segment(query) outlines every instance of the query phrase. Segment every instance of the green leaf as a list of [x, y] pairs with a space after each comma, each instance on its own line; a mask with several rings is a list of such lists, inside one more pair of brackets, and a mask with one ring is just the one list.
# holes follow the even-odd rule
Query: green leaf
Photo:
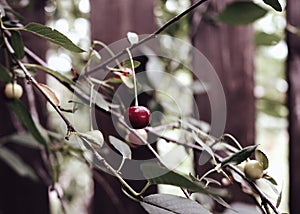
[[32, 135], [39, 143], [45, 146], [47, 146], [46, 140], [43, 137], [37, 128], [30, 114], [25, 107], [19, 100], [15, 99], [9, 102], [9, 104], [10, 108], [14, 111], [17, 117], [23, 125]]
[[284, 191], [281, 190], [278, 196], [276, 203], [276, 204], [277, 209], [280, 205], [282, 200], [282, 192]]
[[129, 146], [124, 142], [120, 140], [113, 136], [109, 136], [109, 140], [110, 142], [114, 147], [116, 149], [120, 152], [123, 157], [123, 158], [130, 159], [131, 159], [131, 150]]
[[133, 78], [128, 76], [121, 75], [120, 77], [123, 83], [129, 88], [134, 88]]
[[114, 77], [107, 79], [107, 82], [114, 83], [118, 83], [116, 84], [121, 83], [122, 83], [122, 80], [119, 78]]
[[58, 31], [54, 29], [44, 25], [37, 23], [32, 22], [32, 23], [27, 24], [22, 30], [24, 30], [30, 32], [48, 40], [48, 41], [53, 42], [53, 43], [63, 47], [68, 50], [74, 52], [78, 52], [78, 53], [82, 52], [86, 52], [74, 44], [71, 40], [64, 35]]
[[256, 158], [259, 162], [263, 168], [263, 170], [266, 170], [269, 166], [269, 162], [267, 156], [260, 150], [256, 150], [255, 152], [255, 156]]
[[187, 214], [185, 213], [194, 214], [208, 214], [212, 213], [200, 204], [192, 200], [185, 198], [173, 195], [167, 194], [151, 194], [153, 195], [146, 196], [140, 204], [149, 213], [153, 213], [170, 214], [174, 213], [179, 214]]
[[[132, 67], [130, 59], [126, 59], [128, 60], [124, 60], [122, 63], [122, 66], [126, 68], [130, 68], [131, 70]], [[134, 68], [135, 68], [139, 67], [141, 63], [139, 61], [133, 60]]]
[[32, 179], [33, 180], [38, 180], [38, 178], [35, 173], [33, 169], [27, 164], [23, 161], [19, 155], [3, 147], [1, 147], [0, 150], [0, 159], [2, 159], [8, 165], [18, 174], [21, 176], [28, 177]]
[[256, 149], [258, 145], [252, 145], [254, 146], [249, 146], [244, 148], [236, 153], [228, 157], [224, 158], [221, 164], [221, 167], [225, 166], [229, 164], [234, 164], [236, 165], [242, 162], [251, 156], [251, 155]]
[[[76, 83], [69, 79], [69, 78], [58, 72], [46, 67], [34, 64], [24, 64], [29, 68], [33, 68], [42, 70], [54, 77], [65, 85], [65, 84], [70, 85], [76, 86], [75, 90], [78, 91], [79, 95], [82, 92], [89, 94], [90, 92], [90, 87], [83, 87], [78, 83]], [[97, 106], [107, 111], [108, 111], [110, 107], [113, 107], [113, 105], [112, 105], [105, 100], [101, 94], [100, 94], [95, 90], [93, 90], [93, 98]]]
[[218, 20], [224, 23], [235, 25], [244, 25], [252, 23], [258, 19], [261, 18], [266, 15], [267, 11], [267, 10], [261, 7], [253, 2], [247, 1], [237, 1], [239, 2], [235, 2], [227, 4], [226, 8], [221, 12], [217, 18], [217, 20]]
[[264, 175], [263, 178], [270, 182], [272, 184], [276, 186], [277, 185], [278, 185], [275, 179], [272, 177], [268, 175]]
[[185, 188], [193, 192], [199, 192], [207, 194], [216, 195], [222, 194], [220, 193], [218, 191], [218, 193], [214, 190], [206, 188], [202, 183], [195, 181], [191, 180], [191, 178], [187, 175], [183, 175], [179, 173], [170, 170], [164, 167], [159, 166], [157, 163], [143, 163], [145, 164], [141, 164], [141, 169], [145, 177], [150, 183], [151, 184], [163, 184], [172, 185], [180, 187]]
[[[213, 162], [216, 164], [217, 163], [215, 159], [213, 149], [212, 151], [211, 147], [201, 140], [195, 132], [194, 130], [192, 133], [193, 138], [203, 149], [203, 151], [205, 151], [210, 155], [213, 160]], [[208, 159], [208, 157], [206, 161], [210, 160]]]
[[270, 6], [274, 9], [279, 12], [282, 12], [282, 8], [278, 0], [263, 0], [264, 3]]
[[255, 36], [254, 41], [256, 46], [270, 46], [278, 44], [281, 40], [281, 37], [276, 34], [270, 34], [263, 32], [258, 32], [254, 34], [256, 35]]
[[12, 80], [12, 78], [9, 74], [8, 69], [1, 64], [0, 65], [0, 81], [2, 81], [6, 83], [11, 82]]
[[4, 144], [10, 142], [19, 144], [23, 146], [25, 146], [36, 149], [41, 147], [39, 146], [41, 146], [31, 134], [27, 133], [17, 133], [10, 135], [1, 137], [0, 140], [0, 144]]
[[15, 52], [15, 54], [18, 59], [22, 59], [23, 58], [25, 54], [24, 49], [24, 45], [22, 37], [20, 33], [21, 32], [15, 31], [10, 31], [11, 33], [11, 44]]
[[103, 146], [104, 142], [103, 134], [98, 130], [91, 130], [93, 131], [89, 131], [84, 133], [79, 133], [78, 131], [78, 134], [79, 136], [84, 138], [95, 146], [99, 147], [99, 149]]
[[105, 111], [109, 111], [110, 107], [111, 107], [110, 103], [109, 103], [104, 99], [102, 94], [98, 93], [95, 89], [93, 93], [93, 98], [91, 99], [94, 99], [96, 106], [97, 106], [105, 110]]
[[75, 85], [75, 82], [74, 82], [67, 77], [62, 74], [61, 73], [46, 67], [40, 65], [34, 64], [26, 64], [24, 65], [28, 68], [37, 69], [44, 71], [52, 76], [64, 84], [73, 85]]
[[221, 205], [228, 209], [232, 209], [232, 208], [224, 199], [219, 196], [211, 196], [213, 200], [214, 200]]

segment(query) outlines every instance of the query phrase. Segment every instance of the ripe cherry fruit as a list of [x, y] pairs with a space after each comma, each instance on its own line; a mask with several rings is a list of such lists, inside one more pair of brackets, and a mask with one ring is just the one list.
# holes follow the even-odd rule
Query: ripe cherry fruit
[[23, 93], [23, 89], [22, 86], [16, 83], [7, 83], [5, 86], [4, 92], [6, 97], [10, 99], [17, 98], [15, 99], [19, 99], [22, 95]]
[[135, 129], [142, 129], [146, 127], [149, 124], [150, 120], [151, 114], [149, 109], [143, 106], [132, 106], [128, 108], [127, 109], [125, 113], [125, 120], [127, 124], [131, 127]]

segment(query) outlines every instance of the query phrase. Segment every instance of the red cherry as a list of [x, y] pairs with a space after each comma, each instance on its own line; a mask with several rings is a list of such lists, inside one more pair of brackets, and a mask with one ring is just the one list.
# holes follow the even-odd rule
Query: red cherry
[[135, 129], [142, 129], [146, 127], [149, 124], [150, 120], [151, 114], [149, 109], [143, 106], [134, 106], [127, 108], [127, 109], [125, 113], [125, 120], [127, 124], [131, 127]]

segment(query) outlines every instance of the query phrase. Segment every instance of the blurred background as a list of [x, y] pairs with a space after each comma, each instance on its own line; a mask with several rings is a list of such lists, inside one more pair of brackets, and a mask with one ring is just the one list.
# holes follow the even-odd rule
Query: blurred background
[[[279, 208], [282, 212], [296, 213], [300, 208], [298, 201], [300, 190], [300, 175], [296, 166], [300, 158], [300, 115], [299, 111], [300, 89], [299, 85], [300, 71], [299, 61], [300, 57], [299, 47], [300, 41], [300, 17], [297, 10], [300, 6], [300, 2], [296, 0], [280, 1], [281, 5], [285, 8], [284, 12], [277, 12], [262, 4], [262, 1], [254, 1], [268, 11], [265, 15], [246, 24], [220, 22], [215, 18], [231, 1], [210, 0], [163, 32], [163, 33], [187, 42], [198, 49], [206, 56], [217, 72], [224, 88], [227, 104], [227, 116], [226, 131], [236, 137], [243, 146], [258, 144], [260, 149], [268, 156], [270, 163], [268, 172], [277, 182], [277, 192], [282, 192], [282, 199]], [[174, 0], [31, 0], [9, 0], [8, 3], [24, 17], [24, 24], [33, 21], [43, 23], [60, 31], [82, 48], [88, 50], [92, 40], [98, 40], [108, 44], [124, 38], [129, 31], [139, 34], [149, 34], [171, 18], [190, 6], [194, 2]], [[0, 114], [0, 198], [0, 213], [62, 213], [57, 193], [49, 190], [51, 182], [44, 172], [43, 155], [36, 145], [22, 143], [30, 136], [24, 135], [9, 140], [15, 143], [7, 143], [7, 136], [13, 136], [16, 132], [20, 133], [20, 126], [12, 114], [7, 114], [9, 108], [3, 104]], [[58, 152], [56, 158], [59, 174], [56, 175], [57, 189], [61, 189], [68, 213], [146, 213], [141, 207], [123, 194], [117, 180], [105, 173], [90, 169], [83, 163], [70, 155]], [[71, 76], [70, 68], [80, 68], [85, 64], [84, 55], [73, 54], [30, 35], [25, 34], [25, 44], [47, 62], [50, 68]], [[39, 106], [36, 115], [42, 125], [56, 132], [64, 133], [65, 128], [52, 110], [38, 98], [31, 100], [33, 96], [27, 95], [21, 99], [28, 103], [35, 102]], [[162, 60], [160, 65], [167, 71], [180, 79], [187, 85], [195, 85], [192, 73], [183, 67], [177, 66]], [[202, 121], [210, 122], [210, 110], [206, 95], [195, 90], [195, 95], [191, 99], [196, 99]], [[200, 154], [194, 154], [180, 166], [182, 171], [204, 173], [208, 168], [204, 166], [200, 167], [194, 164]], [[233, 185], [229, 189], [234, 193], [229, 202], [254, 204], [252, 198], [242, 192], [240, 187]], [[193, 63], [188, 50], [183, 47], [177, 46], [172, 49], [174, 55], [183, 58], [188, 63]], [[37, 78], [62, 91], [55, 80], [43, 74], [37, 74]], [[258, 181], [258, 183], [272, 200], [276, 200], [273, 189]], [[179, 194], [179, 190], [161, 186], [149, 190]], [[113, 125], [104, 127], [105, 136], [114, 132]], [[137, 157], [146, 157], [148, 152], [141, 149], [136, 152]], [[97, 116], [111, 125], [110, 119], [100, 112]], [[161, 154], [169, 149], [157, 143], [157, 148]], [[186, 102], [184, 107], [188, 113], [192, 108], [192, 103]], [[133, 186], [138, 189], [143, 186], [142, 182], [133, 182]], [[164, 99], [157, 95], [153, 95], [155, 100]], [[1, 91], [0, 102], [4, 103], [3, 95]], [[63, 92], [59, 96], [73, 96]], [[162, 50], [167, 41], [161, 41]], [[68, 108], [67, 101], [61, 105]], [[83, 127], [89, 125], [82, 123]]]

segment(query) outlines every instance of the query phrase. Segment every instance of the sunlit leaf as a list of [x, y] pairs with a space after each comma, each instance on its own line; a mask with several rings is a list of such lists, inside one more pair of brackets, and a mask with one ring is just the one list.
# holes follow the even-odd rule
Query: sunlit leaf
[[123, 83], [129, 88], [133, 88], [134, 87], [133, 78], [129, 76], [127, 76], [121, 75], [120, 77]]
[[[126, 59], [128, 60], [124, 60], [122, 63], [122, 66], [126, 68], [130, 68], [131, 70], [132, 66], [131, 61], [130, 59]], [[134, 60], [133, 61], [134, 68], [136, 68], [140, 66], [142, 64], [138, 61]]]
[[51, 69], [40, 65], [34, 64], [25, 64], [25, 65], [27, 68], [38, 69], [42, 70], [54, 77], [64, 84], [73, 85], [75, 85], [75, 82], [74, 82], [64, 75], [59, 72], [55, 71]]
[[21, 34], [17, 31], [10, 31], [11, 33], [11, 44], [15, 52], [15, 54], [18, 59], [22, 59], [24, 56], [25, 55], [24, 48], [23, 40]]
[[238, 152], [228, 157], [224, 158], [222, 162], [221, 163], [221, 167], [225, 166], [229, 164], [234, 164], [236, 165], [242, 162], [251, 156], [252, 153], [256, 150], [257, 146], [258, 145], [252, 145], [254, 146], [249, 146], [244, 148]]
[[93, 131], [89, 131], [84, 133], [78, 133], [79, 136], [84, 138], [90, 143], [97, 147], [97, 149], [99, 149], [103, 146], [104, 142], [103, 134], [98, 130], [91, 130]]
[[114, 83], [122, 83], [122, 80], [119, 78], [113, 77], [108, 79], [107, 78], [107, 82]]
[[267, 156], [260, 150], [256, 150], [255, 152], [255, 156], [256, 158], [262, 166], [264, 171], [265, 170], [269, 167], [269, 162]]
[[255, 37], [254, 41], [256, 46], [270, 46], [278, 44], [281, 40], [281, 37], [276, 34], [270, 34], [263, 32], [257, 32], [256, 34], [255, 32]]
[[213, 160], [213, 162], [216, 164], [217, 163], [215, 159], [213, 150], [204, 142], [199, 138], [197, 134], [193, 131], [192, 134], [193, 138], [203, 149], [203, 151], [205, 151], [210, 155]]
[[106, 110], [104, 111], [108, 111], [110, 107], [111, 107], [113, 106], [109, 104], [111, 103], [109, 103], [103, 98], [102, 94], [101, 94], [94, 90], [93, 96], [93, 100], [95, 101], [96, 106], [101, 107], [99, 108]]
[[27, 110], [23, 104], [19, 100], [15, 99], [13, 101], [12, 99], [9, 103], [10, 108], [14, 111], [17, 117], [23, 125], [33, 136], [38, 142], [46, 146], [47, 146], [46, 140], [43, 137], [37, 128], [34, 121], [33, 120], [30, 113]]
[[53, 42], [53, 43], [63, 47], [68, 50], [74, 52], [79, 52], [77, 53], [84, 52], [84, 51], [73, 43], [70, 39], [58, 31], [54, 29], [44, 25], [37, 23], [32, 22], [32, 23], [27, 24], [22, 30], [24, 30], [30, 32], [48, 40], [48, 41]]
[[23, 161], [19, 155], [9, 150], [4, 147], [1, 147], [0, 150], [0, 159], [1, 159], [17, 173], [18, 175], [31, 178], [33, 180], [38, 180], [38, 178], [35, 173], [33, 169], [26, 163]]
[[235, 2], [227, 4], [226, 8], [220, 13], [217, 19], [222, 22], [229, 24], [238, 25], [244, 25], [252, 23], [258, 19], [261, 18], [266, 15], [267, 11], [267, 10], [261, 7], [253, 2], [249, 1], [237, 1], [239, 2]]
[[263, 0], [264, 3], [270, 6], [277, 11], [281, 12], [282, 10], [282, 8], [278, 0]]
[[123, 157], [123, 158], [130, 159], [131, 159], [131, 150], [129, 146], [124, 142], [120, 140], [113, 136], [109, 136], [109, 141], [114, 147], [116, 149], [120, 152]]
[[51, 101], [51, 102], [57, 106], [58, 106], [60, 102], [54, 91], [48, 86], [44, 84], [40, 83], [38, 83], [38, 84], [40, 88], [47, 96]]
[[167, 194], [153, 194], [143, 198], [143, 202], [140, 202], [141, 206], [149, 213], [171, 214], [187, 214], [185, 213], [192, 214], [207, 214], [212, 213], [200, 204], [192, 200], [185, 198], [173, 195]]

